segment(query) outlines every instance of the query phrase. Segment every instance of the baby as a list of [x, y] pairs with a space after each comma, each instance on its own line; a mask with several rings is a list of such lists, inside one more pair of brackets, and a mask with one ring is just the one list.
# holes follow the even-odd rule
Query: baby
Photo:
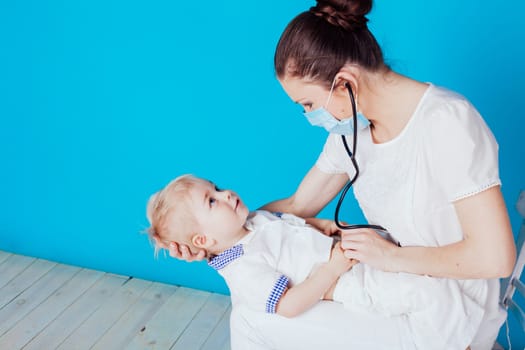
[[155, 245], [155, 250], [172, 242], [187, 245], [194, 253], [203, 248], [207, 252], [208, 264], [224, 277], [229, 288], [232, 298], [262, 312], [275, 313], [287, 317], [293, 317], [305, 311], [321, 299], [338, 301], [353, 312], [379, 312], [385, 315], [406, 315], [413, 341], [418, 349], [466, 349], [473, 338], [483, 316], [483, 308], [462, 292], [458, 281], [401, 273], [384, 272], [345, 258], [338, 242], [331, 237], [323, 234], [298, 217], [288, 214], [257, 211], [251, 213], [236, 193], [218, 188], [211, 182], [188, 174], [174, 179], [163, 189], [152, 196], [147, 204], [147, 215], [151, 225], [148, 232]]

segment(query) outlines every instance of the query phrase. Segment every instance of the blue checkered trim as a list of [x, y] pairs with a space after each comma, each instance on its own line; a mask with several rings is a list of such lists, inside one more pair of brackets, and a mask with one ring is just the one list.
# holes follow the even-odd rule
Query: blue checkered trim
[[282, 218], [283, 213], [281, 212], [271, 212], [273, 215], [279, 218]]
[[219, 270], [223, 268], [236, 259], [242, 256], [244, 252], [242, 244], [234, 246], [231, 248], [224, 251], [218, 255], [214, 257], [208, 261], [208, 265], [215, 269], [215, 270]]
[[279, 301], [286, 289], [289, 281], [287, 277], [283, 275], [281, 275], [275, 284], [266, 303], [266, 312], [272, 314], [276, 312], [276, 307]]

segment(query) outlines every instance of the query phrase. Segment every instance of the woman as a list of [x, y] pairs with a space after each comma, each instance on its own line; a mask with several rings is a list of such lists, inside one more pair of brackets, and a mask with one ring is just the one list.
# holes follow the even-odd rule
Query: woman
[[[475, 108], [461, 96], [442, 88], [416, 81], [396, 73], [385, 65], [380, 47], [368, 29], [366, 16], [371, 9], [372, 1], [358, 0], [317, 1], [316, 6], [294, 18], [280, 37], [275, 56], [276, 74], [283, 88], [293, 101], [303, 106], [306, 116], [311, 123], [326, 127], [331, 132], [319, 158], [291, 197], [265, 205], [264, 209], [291, 213], [304, 217], [315, 217], [356, 174], [356, 168], [348, 155], [354, 154], [360, 172], [353, 186], [354, 193], [369, 223], [383, 226], [402, 246], [396, 245], [380, 236], [375, 230], [365, 228], [342, 231], [342, 245], [346, 256], [386, 271], [405, 272], [460, 280], [465, 292], [485, 307], [485, 315], [470, 349], [491, 349], [505, 316], [498, 306], [499, 278], [511, 274], [516, 252], [507, 212], [500, 189], [496, 141]], [[346, 345], [381, 349], [387, 340], [393, 342], [389, 348], [402, 348], [409, 346], [402, 320], [381, 320], [379, 334], [382, 338], [370, 339], [370, 333], [349, 331], [348, 324], [358, 325], [356, 321], [333, 305], [316, 307], [303, 319], [277, 320], [250, 313], [235, 305], [232, 317], [232, 345], [240, 347], [279, 347], [316, 348], [313, 344], [317, 338], [328, 346]], [[198, 259], [202, 256], [188, 257], [185, 247], [171, 247], [170, 255], [188, 260]], [[346, 149], [353, 140], [352, 124], [357, 126], [357, 149]], [[338, 229], [320, 222], [328, 234]], [[290, 339], [289, 343], [279, 343], [278, 336]], [[359, 319], [372, 328], [373, 321]], [[352, 109], [352, 98], [355, 102], [358, 113]], [[346, 146], [341, 135], [348, 139]]]

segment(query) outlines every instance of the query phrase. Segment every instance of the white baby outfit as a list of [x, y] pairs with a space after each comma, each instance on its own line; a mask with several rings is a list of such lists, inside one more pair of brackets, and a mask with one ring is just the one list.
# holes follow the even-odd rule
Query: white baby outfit
[[[403, 315], [407, 320], [414, 343], [418, 349], [465, 349], [470, 343], [478, 328], [484, 313], [483, 305], [463, 294], [458, 281], [400, 273], [390, 273], [377, 270], [363, 264], [358, 264], [340, 277], [334, 293], [334, 300], [343, 303], [345, 307], [354, 312], [368, 312], [372, 310], [388, 316]], [[209, 265], [216, 269], [225, 279], [229, 287], [232, 299], [258, 310], [273, 313], [287, 286], [292, 286], [304, 281], [316, 266], [329, 260], [333, 243], [333, 239], [304, 224], [304, 220], [288, 214], [273, 214], [263, 211], [258, 211], [250, 214], [247, 225], [251, 232], [233, 247], [210, 260]]]

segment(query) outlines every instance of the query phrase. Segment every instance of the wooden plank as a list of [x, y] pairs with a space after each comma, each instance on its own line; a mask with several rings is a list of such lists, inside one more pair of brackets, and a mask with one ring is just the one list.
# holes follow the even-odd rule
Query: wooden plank
[[123, 349], [130, 341], [136, 335], [145, 330], [145, 325], [158, 310], [176, 290], [176, 286], [159, 283], [153, 283], [133, 306], [118, 320], [90, 350]]
[[1, 264], [8, 258], [12, 255], [13, 255], [13, 254], [3, 251], [0, 250], [0, 264]]
[[18, 255], [10, 255], [0, 266], [0, 287], [2, 287], [28, 267], [31, 264], [37, 259]]
[[78, 328], [65, 339], [65, 340], [57, 349], [65, 350], [82, 349], [88, 349], [95, 344], [100, 337], [120, 318], [122, 314], [128, 310], [130, 306], [134, 304], [141, 295], [153, 282], [132, 278], [127, 281], [97, 310]]
[[230, 305], [230, 298], [227, 296], [216, 294], [212, 294], [208, 299], [205, 304], [193, 319], [183, 333], [177, 340], [172, 349], [200, 349], [206, 341], [210, 334], [215, 328]]
[[217, 350], [229, 348], [229, 297], [190, 289], [99, 272], [0, 251], [0, 292], [0, 349], [22, 349], [26, 350], [55, 349], [170, 349], [197, 349], [202, 347]]
[[215, 328], [206, 340], [206, 341], [200, 349], [203, 350], [231, 350], [230, 333], [230, 324], [231, 304], [223, 315], [221, 319]]
[[196, 314], [203, 306], [210, 294], [211, 293], [180, 287], [166, 302], [164, 306], [160, 309], [146, 325], [145, 330], [134, 337], [125, 349], [135, 349], [139, 350], [150, 349], [168, 349], [173, 345]]
[[76, 274], [81, 268], [65, 265], [57, 265], [36, 282], [8, 304], [3, 307], [0, 311], [0, 337], [10, 329], [20, 320], [24, 317], [43, 301], [46, 299], [62, 285]]
[[72, 333], [109, 299], [122, 285], [128, 278], [124, 276], [110, 274], [106, 274], [101, 278], [95, 284], [65, 310], [24, 347], [24, 350], [32, 350], [55, 349]]
[[9, 303], [43, 276], [57, 264], [46, 260], [36, 260], [15, 277], [0, 289], [0, 308], [1, 308]]
[[82, 270], [58, 289], [48, 298], [34, 309], [12, 328], [0, 338], [0, 349], [17, 349], [21, 348], [37, 334], [51, 321], [56, 317], [69, 305], [97, 281], [104, 273], [93, 270], [86, 270]]

